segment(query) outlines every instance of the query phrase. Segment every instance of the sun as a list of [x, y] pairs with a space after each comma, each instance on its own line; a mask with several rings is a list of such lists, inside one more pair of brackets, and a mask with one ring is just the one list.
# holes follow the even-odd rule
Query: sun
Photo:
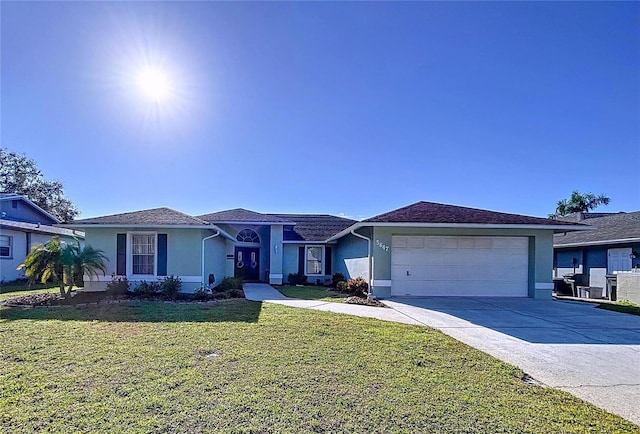
[[167, 99], [171, 96], [172, 86], [168, 75], [162, 69], [155, 67], [146, 67], [140, 71], [137, 77], [137, 85], [142, 94], [153, 102], [159, 103]]

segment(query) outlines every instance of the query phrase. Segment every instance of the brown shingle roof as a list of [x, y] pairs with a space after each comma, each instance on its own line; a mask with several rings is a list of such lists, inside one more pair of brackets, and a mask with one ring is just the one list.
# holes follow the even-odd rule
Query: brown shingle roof
[[498, 212], [452, 205], [421, 201], [365, 220], [362, 223], [428, 223], [461, 224], [538, 225], [546, 225], [574, 227], [582, 225], [575, 223], [550, 219]]
[[272, 214], [264, 214], [240, 208], [228, 210], [197, 216], [201, 219], [212, 223], [235, 222], [257, 223], [261, 222], [268, 223], [292, 223], [291, 221], [284, 219]]
[[77, 220], [70, 223], [71, 227], [75, 224], [90, 225], [157, 225], [187, 225], [200, 226], [210, 224], [205, 221], [200, 219], [166, 207], [137, 211], [92, 218]]
[[554, 246], [559, 247], [570, 244], [578, 244], [601, 243], [612, 240], [635, 239], [640, 238], [640, 211], [627, 213], [605, 214], [586, 213], [582, 216], [583, 222], [595, 228], [594, 230], [567, 233], [554, 235]]
[[290, 231], [285, 226], [284, 241], [323, 241], [356, 223], [356, 221], [331, 215], [299, 214], [270, 214], [273, 216], [293, 222], [295, 222], [295, 226], [292, 227]]

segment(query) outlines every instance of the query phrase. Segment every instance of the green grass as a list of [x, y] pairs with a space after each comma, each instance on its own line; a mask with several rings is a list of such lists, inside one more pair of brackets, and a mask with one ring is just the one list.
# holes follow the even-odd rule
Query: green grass
[[[0, 306], [0, 432], [209, 432], [260, 433], [339, 432], [362, 433], [390, 432], [423, 433], [589, 433], [640, 432], [640, 428], [561, 391], [524, 384], [521, 371], [429, 328], [233, 299], [216, 305], [139, 302], [99, 306], [20, 309]], [[202, 355], [215, 351], [222, 357], [207, 358]]]
[[603, 303], [598, 305], [598, 308], [608, 310], [640, 316], [640, 306], [632, 303], [622, 301], [624, 302], [610, 303]]
[[335, 302], [343, 302], [348, 296], [348, 294], [332, 291], [325, 287], [309, 286], [284, 286], [278, 289], [282, 294], [288, 297], [310, 300], [315, 300]]
[[5, 284], [3, 283], [0, 287], [0, 301], [2, 301], [13, 297], [31, 294], [51, 292], [59, 292], [59, 286], [55, 283], [45, 283], [47, 284], [35, 283], [30, 285], [25, 283], [13, 283]]

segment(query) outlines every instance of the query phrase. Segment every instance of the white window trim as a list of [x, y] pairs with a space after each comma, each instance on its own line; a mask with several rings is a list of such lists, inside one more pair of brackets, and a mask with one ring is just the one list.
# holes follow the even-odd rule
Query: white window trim
[[14, 248], [13, 241], [13, 236], [7, 235], [2, 235], [3, 237], [7, 237], [9, 244], [9, 255], [5, 256], [0, 256], [0, 258], [5, 259], [13, 259], [13, 246]]
[[[310, 277], [325, 276], [325, 258], [326, 254], [324, 245], [320, 245], [314, 244], [316, 245], [304, 245], [304, 269], [305, 275]], [[321, 273], [317, 274], [309, 274], [307, 267], [308, 267], [307, 250], [309, 248], [317, 248], [320, 247], [322, 251], [320, 260], [321, 266]]]
[[[127, 259], [127, 277], [139, 279], [150, 278], [157, 278], [158, 262], [158, 236], [157, 232], [147, 231], [132, 231], [127, 233], [126, 251]], [[154, 274], [133, 274], [133, 263], [132, 240], [132, 235], [154, 235]]]

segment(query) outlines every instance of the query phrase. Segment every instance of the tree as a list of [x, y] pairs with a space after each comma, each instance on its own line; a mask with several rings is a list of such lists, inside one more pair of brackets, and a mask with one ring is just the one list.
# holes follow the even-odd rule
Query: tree
[[0, 192], [15, 193], [23, 195], [43, 209], [63, 221], [71, 221], [80, 213], [72, 202], [64, 196], [63, 185], [60, 181], [55, 180], [51, 181], [45, 179], [42, 173], [38, 168], [36, 162], [25, 155], [12, 152], [4, 148], [0, 148]]
[[556, 217], [570, 215], [568, 214], [579, 212], [588, 212], [596, 208], [601, 205], [608, 205], [611, 199], [604, 194], [596, 195], [590, 192], [588, 193], [581, 193], [577, 191], [573, 191], [569, 199], [565, 199], [558, 201], [555, 213], [550, 215], [550, 217]]
[[[70, 244], [55, 237], [45, 244], [38, 244], [34, 246], [29, 254], [25, 257], [25, 261], [17, 267], [18, 271], [24, 269], [30, 283], [40, 280], [43, 284], [52, 278], [57, 280], [61, 295], [66, 298], [70, 294], [74, 284], [74, 277], [80, 273], [98, 277], [98, 271], [106, 274], [105, 260], [108, 260], [101, 250], [88, 246], [81, 248], [78, 243]], [[65, 285], [68, 285], [68, 290], [65, 290]]]

